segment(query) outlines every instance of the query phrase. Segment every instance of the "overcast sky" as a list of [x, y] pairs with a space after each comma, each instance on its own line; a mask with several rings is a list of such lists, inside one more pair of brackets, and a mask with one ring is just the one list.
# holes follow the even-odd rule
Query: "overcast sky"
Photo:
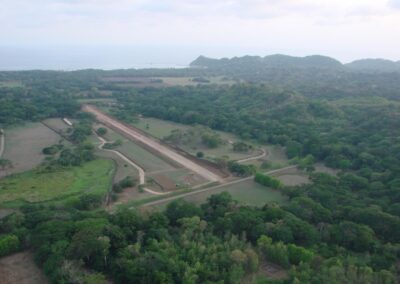
[[0, 0], [0, 46], [37, 47], [42, 48], [58, 46], [125, 46], [183, 50], [186, 49], [194, 52], [217, 57], [250, 54], [264, 55], [278, 53], [297, 55], [322, 54], [331, 56], [345, 62], [353, 59], [365, 57], [379, 57], [400, 60], [400, 0], [162, 0], [158, 1], [150, 0]]

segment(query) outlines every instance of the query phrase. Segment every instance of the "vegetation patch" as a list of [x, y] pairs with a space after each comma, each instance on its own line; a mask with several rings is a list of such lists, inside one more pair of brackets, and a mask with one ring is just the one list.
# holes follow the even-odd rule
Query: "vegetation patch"
[[41, 172], [37, 170], [14, 175], [0, 180], [0, 195], [1, 205], [8, 207], [13, 201], [30, 202], [39, 202], [52, 200], [82, 193], [105, 193], [109, 187], [113, 172], [113, 163], [108, 160], [101, 159], [86, 163], [79, 167], [72, 167], [63, 169], [53, 172]]
[[45, 156], [42, 152], [43, 148], [47, 147], [50, 145], [56, 144], [62, 139], [59, 135], [42, 124], [40, 123], [28, 123], [24, 125], [12, 128], [6, 130], [5, 141], [5, 150], [2, 158], [12, 161], [12, 167], [6, 171], [0, 171], [0, 177], [6, 174], [18, 173], [24, 171], [34, 168], [42, 162]]
[[220, 188], [185, 197], [184, 199], [195, 203], [200, 204], [206, 201], [209, 196], [220, 193], [224, 192], [228, 192], [232, 195], [233, 199], [238, 200], [240, 203], [249, 205], [258, 206], [262, 206], [268, 203], [274, 202], [277, 203], [284, 203], [288, 200], [280, 191], [265, 187], [257, 183], [252, 180], [247, 180], [237, 183], [228, 185]]

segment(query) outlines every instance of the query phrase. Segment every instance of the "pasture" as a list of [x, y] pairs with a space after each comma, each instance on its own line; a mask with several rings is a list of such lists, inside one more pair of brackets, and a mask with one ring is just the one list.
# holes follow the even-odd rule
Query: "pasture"
[[45, 125], [53, 129], [58, 132], [65, 134], [71, 127], [66, 124], [61, 118], [49, 118], [51, 119], [46, 119], [42, 121]]
[[0, 206], [9, 207], [13, 207], [27, 203], [41, 202], [45, 201], [58, 200], [83, 193], [104, 193], [109, 189], [114, 172], [114, 164], [111, 160], [99, 159], [84, 164], [80, 167], [74, 167], [62, 169], [54, 172], [42, 172], [38, 170], [34, 170], [10, 176], [0, 180]]
[[0, 177], [10, 174], [23, 172], [34, 168], [42, 162], [45, 156], [41, 153], [43, 148], [58, 143], [62, 138], [56, 133], [40, 123], [28, 123], [21, 126], [5, 129], [5, 144], [3, 156], [2, 158], [10, 160], [14, 167], [5, 171], [0, 171]]
[[231, 194], [233, 198], [238, 201], [242, 204], [254, 206], [263, 206], [264, 204], [273, 202], [280, 203], [284, 203], [287, 199], [280, 191], [265, 187], [256, 183], [251, 179], [221, 187], [214, 190], [205, 191], [198, 194], [194, 194], [183, 198], [186, 200], [198, 204], [204, 203], [209, 196], [220, 193], [227, 192]]
[[[256, 155], [260, 152], [256, 150], [248, 153], [237, 152], [233, 151], [232, 146], [228, 141], [233, 142], [242, 141], [235, 136], [235, 135], [221, 131], [215, 131], [226, 143], [218, 146], [217, 148], [208, 148], [203, 144], [198, 142], [194, 143], [181, 145], [177, 145], [183, 150], [193, 155], [200, 151], [204, 153], [206, 157], [211, 159], [217, 157], [228, 156], [229, 158], [234, 160], [241, 159], [251, 156]], [[178, 130], [186, 131], [190, 129], [194, 129], [194, 126], [186, 125], [169, 121], [145, 117], [147, 118], [142, 118], [136, 123], [132, 124], [132, 125], [145, 132], [159, 139], [162, 139], [170, 135], [173, 130], [180, 129]]]
[[[108, 128], [107, 127], [107, 132], [103, 137], [108, 141], [113, 141], [120, 140], [123, 142], [122, 145], [114, 149], [120, 152], [127, 157], [132, 160], [140, 166], [147, 172], [165, 170], [169, 170], [174, 169], [174, 167], [161, 158], [153, 154], [142, 147], [134, 143], [128, 139], [114, 131]], [[93, 142], [97, 140], [96, 144], [98, 142], [97, 137], [93, 137]], [[96, 125], [97, 128], [101, 125]]]
[[0, 83], [0, 87], [11, 88], [23, 87], [24, 85], [23, 86], [22, 82], [18, 81], [1, 81]]

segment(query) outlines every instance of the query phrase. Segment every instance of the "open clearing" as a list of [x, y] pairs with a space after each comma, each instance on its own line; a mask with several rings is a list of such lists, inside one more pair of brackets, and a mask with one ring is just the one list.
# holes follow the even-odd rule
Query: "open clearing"
[[[120, 152], [139, 165], [147, 172], [155, 171], [168, 170], [172, 170], [176, 168], [169, 163], [153, 154], [111, 129], [106, 127], [108, 131], [104, 136], [105, 139], [109, 141], [113, 141], [122, 140], [122, 145], [114, 149]], [[96, 125], [95, 128], [101, 127], [105, 127], [102, 125]], [[96, 137], [95, 143], [98, 143], [98, 139]]]
[[45, 156], [41, 153], [43, 148], [59, 142], [61, 137], [51, 130], [40, 123], [27, 123], [25, 125], [7, 129], [5, 129], [6, 134], [5, 137], [5, 144], [3, 158], [10, 160], [13, 164], [13, 168], [4, 171], [0, 171], [0, 177], [10, 174], [26, 171], [34, 168], [42, 162]]
[[142, 88], [145, 87], [157, 87], [180, 86], [195, 86], [200, 84], [204, 85], [211, 84], [217, 84], [230, 85], [235, 83], [234, 81], [221, 76], [203, 77], [210, 82], [199, 82], [193, 81], [194, 77], [118, 77], [114, 76], [112, 77], [103, 77], [102, 80], [106, 82], [114, 84], [120, 87]]
[[[121, 140], [123, 144], [113, 149], [124, 155], [131, 160], [144, 169], [147, 177], [151, 178], [157, 175], [161, 174], [166, 176], [180, 186], [193, 186], [207, 181], [198, 175], [191, 172], [185, 168], [177, 167], [160, 158], [143, 148], [112, 130], [100, 124], [96, 124], [94, 128], [104, 127], [107, 129], [107, 133], [103, 136], [106, 140], [111, 141]], [[128, 175], [136, 177], [138, 176], [137, 170], [127, 163], [123, 161], [118, 157], [112, 153], [103, 150], [103, 151], [98, 150], [98, 155], [102, 157], [112, 158], [114, 160], [118, 163], [118, 167], [115, 180], [119, 180]], [[98, 144], [100, 142], [93, 140], [94, 144]]]
[[11, 88], [23, 87], [23, 86], [22, 82], [18, 81], [1, 81], [0, 83], [0, 87]]
[[66, 124], [61, 118], [49, 118], [51, 119], [46, 119], [41, 122], [45, 124], [45, 125], [53, 129], [54, 130], [63, 134], [67, 134], [66, 133], [71, 127]]
[[47, 279], [44, 275], [42, 271], [38, 268], [34, 262], [32, 254], [26, 251], [17, 253], [4, 257], [0, 258], [0, 284], [44, 284], [49, 283]]
[[134, 178], [138, 178], [138, 173], [137, 169], [132, 166], [128, 163], [119, 157], [110, 152], [99, 150], [96, 151], [96, 156], [101, 157], [99, 158], [104, 158], [113, 160], [115, 162], [116, 168], [113, 181], [118, 182], [125, 178], [125, 177], [130, 176]]
[[223, 179], [215, 173], [206, 168], [179, 154], [166, 146], [161, 144], [157, 141], [141, 133], [137, 130], [131, 127], [129, 127], [118, 121], [104, 114], [92, 106], [85, 105], [83, 109], [94, 114], [99, 121], [110, 127], [119, 131], [134, 141], [141, 143], [150, 149], [177, 163], [211, 181], [219, 181]]
[[262, 206], [266, 203], [274, 202], [279, 203], [284, 203], [287, 199], [280, 191], [265, 187], [255, 182], [251, 179], [252, 180], [245, 180], [245, 181], [221, 187], [213, 191], [208, 191], [194, 195], [189, 196], [184, 198], [185, 200], [200, 204], [205, 202], [209, 196], [223, 192], [228, 192], [232, 195], [233, 199], [237, 200], [243, 204], [257, 206]]
[[109, 189], [113, 175], [114, 163], [109, 160], [99, 159], [86, 163], [80, 167], [73, 167], [50, 173], [40, 172], [34, 170], [15, 175], [10, 176], [0, 180], [0, 195], [1, 205], [5, 207], [11, 207], [18, 206], [26, 202], [36, 202], [49, 201], [55, 199], [59, 200], [71, 196], [82, 193], [104, 193]]
[[[194, 129], [194, 126], [186, 125], [169, 121], [152, 118], [143, 118], [138, 119], [140, 120], [136, 123], [133, 123], [132, 125], [145, 132], [161, 140], [171, 134], [171, 131], [178, 129], [183, 131], [187, 131], [190, 129]], [[259, 154], [261, 152], [257, 150], [252, 151], [248, 153], [244, 152], [237, 152], [233, 151], [231, 144], [227, 143], [220, 145], [216, 148], [212, 149], [205, 146], [200, 143], [198, 143], [191, 145], [176, 145], [183, 150], [193, 155], [200, 151], [204, 153], [206, 157], [211, 158], [226, 156], [233, 160], [242, 159]], [[222, 140], [227, 141], [233, 142], [242, 141], [235, 136], [235, 135], [221, 131], [213, 131], [220, 136]]]

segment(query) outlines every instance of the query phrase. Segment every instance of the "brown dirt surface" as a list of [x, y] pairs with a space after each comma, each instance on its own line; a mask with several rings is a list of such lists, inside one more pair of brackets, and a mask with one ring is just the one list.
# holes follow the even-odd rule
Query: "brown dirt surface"
[[161, 186], [164, 191], [168, 191], [176, 189], [176, 183], [172, 180], [166, 176], [161, 174], [156, 174], [158, 175], [154, 175], [153, 178], [156, 183]]
[[288, 278], [288, 275], [286, 270], [279, 266], [274, 264], [267, 261], [263, 261], [260, 266], [260, 270], [261, 270], [263, 275], [267, 276], [269, 279], [278, 280], [283, 280]]
[[1, 258], [0, 259], [0, 284], [44, 284], [48, 283], [48, 281], [40, 269], [36, 265], [33, 260], [33, 255], [29, 252], [26, 251], [17, 253]]

